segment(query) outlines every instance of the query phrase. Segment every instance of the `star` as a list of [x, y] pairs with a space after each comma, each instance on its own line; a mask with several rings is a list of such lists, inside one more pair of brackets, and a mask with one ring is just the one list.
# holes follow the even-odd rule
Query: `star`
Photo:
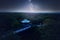
[[31, 0], [28, 1], [31, 2]]

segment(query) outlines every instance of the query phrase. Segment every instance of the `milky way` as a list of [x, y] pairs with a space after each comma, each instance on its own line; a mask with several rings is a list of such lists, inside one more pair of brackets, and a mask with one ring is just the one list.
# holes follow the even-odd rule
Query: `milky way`
[[[60, 11], [60, 4], [59, 6], [60, 2], [59, 0], [45, 0], [47, 1], [43, 0], [0, 0], [0, 12], [19, 12], [23, 11], [21, 12], [32, 11]], [[29, 5], [31, 6], [28, 6]], [[33, 6], [32, 7], [32, 5], [33, 5]]]

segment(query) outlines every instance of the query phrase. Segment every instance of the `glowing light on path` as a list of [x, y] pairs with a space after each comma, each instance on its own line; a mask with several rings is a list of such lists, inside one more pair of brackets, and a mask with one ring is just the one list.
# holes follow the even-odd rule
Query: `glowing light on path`
[[[22, 23], [24, 28], [19, 29], [13, 32], [14, 34], [15, 32], [15, 34], [26, 30], [30, 28], [31, 28], [30, 21], [31, 20], [25, 19], [20, 22]], [[27, 23], [27, 24], [26, 25], [26, 23]]]
[[28, 27], [27, 27], [17, 30], [13, 32], [15, 34], [26, 30], [32, 27], [30, 26]]

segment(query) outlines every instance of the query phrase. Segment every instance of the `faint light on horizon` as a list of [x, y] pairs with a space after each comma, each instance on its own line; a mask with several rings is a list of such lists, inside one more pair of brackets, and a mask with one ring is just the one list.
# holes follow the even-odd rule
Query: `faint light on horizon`
[[17, 12], [28, 13], [51, 13], [56, 12], [58, 11], [48, 10], [44, 10], [36, 5], [34, 5], [31, 3], [27, 5], [24, 5], [26, 6], [19, 9], [12, 11], [10, 12]]
[[42, 8], [36, 4], [33, 4], [31, 1], [33, 0], [28, 0], [29, 2], [29, 3], [23, 6], [22, 7], [22, 8], [16, 10], [10, 11], [13, 12], [17, 12], [28, 13], [54, 13], [58, 11], [49, 10], [45, 9], [47, 10], [43, 10], [43, 8]]

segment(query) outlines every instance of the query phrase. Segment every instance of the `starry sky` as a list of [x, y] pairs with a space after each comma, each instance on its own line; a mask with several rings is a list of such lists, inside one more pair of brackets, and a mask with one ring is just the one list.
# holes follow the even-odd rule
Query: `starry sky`
[[[60, 33], [59, 29], [60, 31], [59, 27], [60, 29], [60, 14], [43, 14], [45, 15], [41, 14], [43, 15], [39, 14], [26, 14], [22, 13], [24, 14], [20, 13], [21, 14], [17, 13], [13, 14], [15, 13], [2, 13], [4, 14], [0, 13], [0, 37], [1, 39], [0, 40], [3, 39], [4, 40], [14, 40], [12, 39], [17, 40], [21, 40], [19, 39], [24, 40], [30, 40], [28, 39], [33, 40], [55, 40], [55, 38], [58, 40], [60, 40], [59, 36], [60, 38], [60, 34], [58, 33]], [[11, 11], [9, 12], [16, 10], [14, 11], [19, 10], [23, 10], [21, 9], [26, 10], [28, 10], [23, 8], [26, 7], [27, 9], [27, 5], [29, 9], [29, 6], [28, 6], [30, 2], [28, 1], [30, 0], [0, 0], [0, 12], [6, 12]], [[31, 0], [31, 2], [35, 8], [35, 5], [38, 6], [38, 10], [40, 11], [41, 10], [47, 10], [56, 11], [60, 11], [60, 0]], [[11, 33], [17, 29], [21, 28], [21, 24], [19, 22], [20, 20], [19, 19], [23, 20], [21, 19], [26, 19], [24, 18], [30, 19], [35, 26], [34, 22], [35, 23], [36, 21], [36, 25], [38, 22], [39, 24], [41, 19], [43, 22], [43, 24], [48, 24], [46, 25], [42, 27], [41, 28], [38, 24], [39, 27], [33, 27], [28, 30], [25, 31], [20, 34], [21, 33], [19, 33], [15, 35], [14, 35]], [[9, 37], [8, 37], [4, 39], [3, 38], [5, 37], [2, 35], [7, 35], [5, 34], [9, 34]], [[7, 39], [7, 38], [8, 38], [9, 39]]]
[[[27, 6], [29, 2], [28, 0], [0, 0], [0, 12], [3, 11], [1, 12], [9, 10], [7, 11], [9, 11], [13, 10], [11, 11], [16, 10], [20, 9], [21, 11], [21, 8]], [[32, 3], [38, 5], [39, 6], [39, 10], [48, 10], [56, 11], [60, 11], [60, 0], [31, 0]], [[40, 9], [40, 8], [41, 8], [42, 9]]]

